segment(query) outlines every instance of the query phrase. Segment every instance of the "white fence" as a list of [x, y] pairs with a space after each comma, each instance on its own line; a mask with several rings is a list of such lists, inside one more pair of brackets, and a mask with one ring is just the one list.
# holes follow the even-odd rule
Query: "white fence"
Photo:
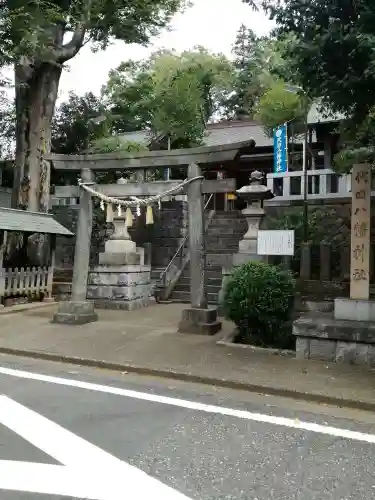
[[[308, 182], [308, 187], [307, 191], [309, 200], [320, 199], [324, 199], [347, 198], [351, 197], [351, 175], [345, 175], [340, 176], [330, 169], [322, 169], [320, 170], [310, 170], [307, 172]], [[277, 203], [281, 201], [296, 201], [303, 200], [304, 194], [304, 171], [294, 171], [296, 172], [278, 173], [267, 174], [267, 186], [272, 190], [275, 195], [274, 199], [266, 202], [270, 204]], [[375, 196], [374, 185], [373, 187], [372, 196]]]
[[43, 294], [51, 298], [52, 294], [53, 267], [31, 267], [21, 268], [7, 269], [1, 269], [0, 292], [0, 297], [7, 297], [15, 295], [33, 295], [37, 296]]

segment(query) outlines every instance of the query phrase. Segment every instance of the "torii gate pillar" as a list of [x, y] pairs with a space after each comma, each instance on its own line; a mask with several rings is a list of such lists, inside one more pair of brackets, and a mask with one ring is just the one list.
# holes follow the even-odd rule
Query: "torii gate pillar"
[[[217, 308], [208, 308], [207, 303], [207, 296], [205, 288], [205, 274], [206, 262], [205, 239], [204, 206], [202, 191], [202, 179], [198, 179], [188, 184], [188, 235], [190, 259], [190, 285], [191, 307], [182, 311], [182, 318], [179, 324], [179, 332], [183, 333], [214, 334], [221, 330], [221, 323], [217, 319]], [[191, 179], [203, 175], [200, 168], [197, 164], [193, 163], [188, 166], [188, 178]]]
[[[86, 300], [87, 288], [87, 281], [89, 269], [89, 261], [93, 216], [93, 212], [91, 195], [83, 189], [80, 190], [80, 204], [77, 227], [72, 287], [72, 299], [68, 301], [60, 301], [57, 313], [52, 318], [53, 323], [76, 325], [89, 323], [97, 320], [98, 316], [94, 309], [94, 302]], [[94, 177], [91, 170], [86, 168], [81, 170], [81, 178], [84, 183], [94, 183]]]

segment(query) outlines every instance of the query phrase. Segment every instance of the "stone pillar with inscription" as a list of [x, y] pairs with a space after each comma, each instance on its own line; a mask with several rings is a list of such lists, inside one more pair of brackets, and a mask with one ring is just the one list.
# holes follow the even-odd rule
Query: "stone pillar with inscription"
[[375, 321], [375, 302], [369, 300], [370, 282], [370, 246], [371, 224], [371, 186], [372, 174], [371, 165], [367, 164], [359, 164], [353, 166], [352, 175], [352, 202], [351, 225], [351, 247], [350, 270], [350, 299], [335, 299], [335, 319], [366, 321]]
[[351, 241], [350, 282], [350, 298], [356, 300], [369, 300], [369, 294], [370, 247], [371, 201], [371, 165], [357, 165], [353, 167], [352, 184], [352, 203], [351, 226]]
[[366, 365], [372, 368], [375, 366], [375, 301], [370, 300], [370, 288], [369, 284], [370, 264], [371, 195], [372, 173], [371, 165], [365, 164], [353, 165], [351, 177], [352, 193], [350, 280], [350, 298], [335, 298], [333, 317], [327, 314], [312, 315], [299, 318], [293, 322], [293, 333], [296, 338], [296, 357], [315, 359], [345, 363]]

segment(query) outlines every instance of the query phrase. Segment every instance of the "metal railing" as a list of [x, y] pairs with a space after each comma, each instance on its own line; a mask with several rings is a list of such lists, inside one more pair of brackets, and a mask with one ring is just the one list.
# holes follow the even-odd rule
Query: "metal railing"
[[[160, 275], [159, 280], [160, 285], [164, 288], [167, 284], [167, 278], [168, 272], [176, 259], [179, 257], [180, 260], [179, 265], [180, 263], [179, 268], [181, 268], [183, 261], [183, 256], [184, 258], [183, 252], [186, 242], [188, 238], [188, 232], [184, 237], [177, 250], [166, 267]], [[204, 210], [206, 210], [214, 194], [212, 192], [208, 198], [204, 206]]]

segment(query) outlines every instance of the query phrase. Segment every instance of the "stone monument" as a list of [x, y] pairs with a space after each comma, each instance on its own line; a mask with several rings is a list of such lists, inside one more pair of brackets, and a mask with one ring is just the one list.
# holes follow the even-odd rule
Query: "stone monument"
[[88, 277], [87, 298], [93, 300], [96, 307], [101, 308], [131, 310], [146, 306], [151, 302], [152, 287], [151, 282], [151, 265], [145, 265], [143, 253], [130, 238], [125, 222], [126, 216], [118, 216], [113, 218], [114, 232], [105, 244], [105, 251], [99, 254], [99, 265], [90, 270]]
[[375, 302], [370, 299], [370, 240], [371, 218], [371, 194], [372, 172], [371, 165], [365, 164], [353, 165], [352, 175], [351, 255], [350, 268], [350, 298], [335, 298], [333, 314], [321, 314], [317, 317], [303, 317], [295, 321], [293, 327], [293, 333], [296, 337], [296, 358], [308, 358], [368, 365], [375, 366]]
[[371, 220], [371, 166], [366, 164], [354, 165], [352, 173], [352, 203], [351, 228], [350, 299], [335, 299], [335, 319], [375, 321], [375, 302], [369, 300], [370, 294], [370, 242]]
[[265, 257], [257, 255], [257, 248], [258, 232], [260, 225], [265, 213], [263, 206], [264, 201], [271, 199], [275, 196], [268, 187], [262, 184], [263, 176], [263, 172], [255, 171], [250, 174], [250, 184], [243, 187], [236, 191], [238, 197], [244, 200], [247, 204], [246, 208], [241, 211], [246, 219], [248, 225], [248, 229], [243, 238], [239, 243], [239, 252], [233, 256], [233, 266], [241, 265], [251, 260], [261, 260]]

